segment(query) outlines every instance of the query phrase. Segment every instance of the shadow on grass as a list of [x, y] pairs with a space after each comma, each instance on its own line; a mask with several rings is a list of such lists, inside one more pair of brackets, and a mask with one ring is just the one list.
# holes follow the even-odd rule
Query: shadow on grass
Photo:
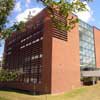
[[[11, 92], [21, 93], [22, 94], [34, 96], [39, 96], [39, 94], [34, 94], [34, 92], [26, 90], [15, 89], [11, 88], [0, 88], [0, 91]], [[1, 97], [0, 100], [2, 100]]]

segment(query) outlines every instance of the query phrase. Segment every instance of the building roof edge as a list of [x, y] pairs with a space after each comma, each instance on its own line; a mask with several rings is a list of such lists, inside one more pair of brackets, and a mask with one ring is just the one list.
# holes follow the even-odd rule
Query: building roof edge
[[100, 28], [99, 28], [95, 26], [92, 27], [95, 28], [100, 31]]

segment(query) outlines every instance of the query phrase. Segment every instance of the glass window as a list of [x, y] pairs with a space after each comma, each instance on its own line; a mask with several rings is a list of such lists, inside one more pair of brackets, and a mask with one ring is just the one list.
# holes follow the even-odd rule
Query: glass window
[[94, 36], [93, 38], [94, 34], [93, 36], [94, 32], [93, 34], [93, 28], [89, 25], [85, 23], [82, 21], [80, 21], [80, 26], [79, 31], [80, 33], [79, 37], [80, 35], [80, 65], [81, 69], [87, 68], [88, 67], [92, 67], [90, 68], [96, 67], [95, 61], [95, 57], [94, 44]]

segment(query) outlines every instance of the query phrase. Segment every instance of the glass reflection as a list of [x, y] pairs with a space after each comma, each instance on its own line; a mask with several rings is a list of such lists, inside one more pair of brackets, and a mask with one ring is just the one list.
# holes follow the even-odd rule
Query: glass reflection
[[79, 34], [80, 38], [80, 64], [81, 70], [83, 70], [87, 68], [92, 69], [96, 67], [95, 58], [94, 43], [94, 37], [93, 28], [91, 26], [84, 22], [80, 20], [79, 28], [80, 36]]

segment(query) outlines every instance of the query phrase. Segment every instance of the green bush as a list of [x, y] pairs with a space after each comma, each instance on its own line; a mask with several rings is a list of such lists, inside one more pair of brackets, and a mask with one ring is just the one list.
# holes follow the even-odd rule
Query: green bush
[[13, 81], [17, 79], [19, 73], [16, 71], [11, 71], [3, 69], [1, 70], [0, 71], [0, 82], [11, 81]]

